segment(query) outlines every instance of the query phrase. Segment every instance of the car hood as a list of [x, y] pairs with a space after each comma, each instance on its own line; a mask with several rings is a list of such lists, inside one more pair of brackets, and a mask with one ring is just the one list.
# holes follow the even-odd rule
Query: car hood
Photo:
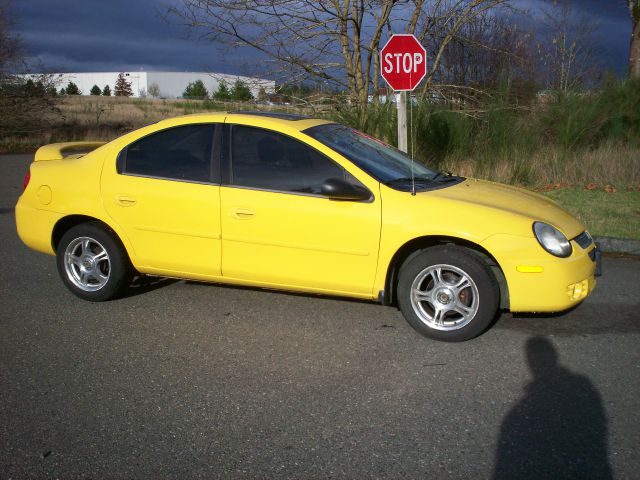
[[574, 238], [586, 229], [583, 224], [553, 201], [539, 194], [520, 188], [487, 181], [471, 179], [466, 180], [450, 187], [427, 192], [424, 194], [437, 196], [445, 199], [468, 203], [477, 206], [481, 206], [528, 218], [532, 221], [543, 221], [556, 227], [570, 239]]

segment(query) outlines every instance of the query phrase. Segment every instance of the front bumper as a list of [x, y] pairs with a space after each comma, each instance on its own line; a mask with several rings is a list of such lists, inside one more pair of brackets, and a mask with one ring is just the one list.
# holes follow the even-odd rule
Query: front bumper
[[569, 258], [557, 258], [543, 250], [535, 238], [506, 235], [494, 235], [482, 243], [484, 247], [495, 256], [504, 274], [507, 283], [509, 295], [509, 309], [514, 312], [557, 312], [569, 309], [584, 300], [595, 288], [597, 274], [601, 264], [600, 249], [592, 243], [585, 250], [572, 240], [573, 252]]

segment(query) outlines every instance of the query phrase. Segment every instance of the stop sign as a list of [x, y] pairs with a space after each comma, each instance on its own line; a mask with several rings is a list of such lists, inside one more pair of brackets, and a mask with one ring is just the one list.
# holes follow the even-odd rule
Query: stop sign
[[383, 77], [389, 85], [395, 91], [413, 91], [426, 75], [426, 51], [413, 34], [393, 34], [380, 53], [380, 61]]

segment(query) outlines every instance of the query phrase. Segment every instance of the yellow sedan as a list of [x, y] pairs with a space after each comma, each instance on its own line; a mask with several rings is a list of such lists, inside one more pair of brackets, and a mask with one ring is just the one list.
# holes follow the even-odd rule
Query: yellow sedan
[[74, 294], [89, 301], [107, 301], [123, 294], [136, 273], [359, 298], [398, 306], [411, 326], [424, 335], [446, 341], [469, 340], [486, 330], [501, 308], [517, 312], [549, 312], [565, 310], [581, 302], [594, 288], [599, 252], [584, 226], [552, 201], [523, 189], [436, 172], [380, 141], [348, 127], [324, 120], [281, 114], [240, 112], [193, 115], [165, 120], [130, 133], [108, 143], [80, 142], [41, 146], [25, 178], [24, 189], [16, 207], [17, 230], [23, 242], [35, 250], [56, 256], [61, 279]]

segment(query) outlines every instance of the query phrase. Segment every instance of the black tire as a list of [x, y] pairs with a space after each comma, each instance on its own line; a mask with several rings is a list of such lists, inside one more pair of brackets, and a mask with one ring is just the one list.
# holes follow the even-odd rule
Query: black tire
[[133, 277], [134, 272], [127, 254], [115, 233], [99, 222], [91, 222], [72, 227], [63, 235], [57, 247], [57, 264], [58, 272], [63, 282], [70, 291], [82, 299], [95, 302], [111, 300], [122, 295], [130, 284]]
[[398, 302], [403, 315], [411, 326], [422, 335], [441, 341], [456, 342], [469, 340], [483, 333], [490, 325], [494, 319], [499, 305], [499, 285], [489, 268], [475, 252], [455, 245], [440, 245], [420, 251], [408, 257], [400, 269], [398, 281]]

